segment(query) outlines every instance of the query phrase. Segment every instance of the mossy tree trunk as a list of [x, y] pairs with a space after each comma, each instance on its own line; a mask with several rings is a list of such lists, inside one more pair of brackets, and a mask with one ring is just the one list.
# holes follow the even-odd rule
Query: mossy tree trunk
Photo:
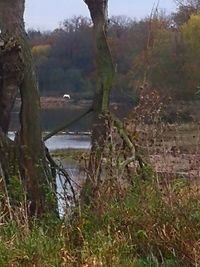
[[[0, 159], [3, 171], [8, 183], [12, 176], [9, 170], [10, 166], [15, 165], [13, 154], [19, 169], [14, 170], [15, 174], [21, 177], [23, 181], [29, 203], [29, 210], [31, 215], [40, 216], [46, 212], [51, 211], [56, 208], [55, 201], [53, 194], [50, 188], [51, 178], [50, 172], [46, 162], [44, 146], [42, 140], [42, 134], [40, 116], [40, 104], [35, 74], [32, 62], [32, 57], [24, 27], [24, 23], [23, 19], [25, 0], [0, 0], [0, 28], [1, 32], [0, 37], [1, 42], [0, 53], [0, 110], [1, 114], [0, 119], [0, 126], [1, 130], [0, 141], [0, 150], [1, 154]], [[18, 92], [21, 97], [20, 126], [20, 130], [14, 142], [11, 142], [6, 136], [10, 121], [11, 113], [16, 96]], [[3, 164], [8, 161], [10, 164]], [[9, 158], [5, 160], [5, 155]]]
[[114, 68], [110, 51], [107, 38], [107, 27], [108, 19], [107, 15], [108, 11], [108, 0], [84, 0], [88, 7], [90, 12], [94, 27], [94, 32], [96, 59], [98, 75], [98, 86], [97, 91], [94, 98], [93, 107], [95, 115], [95, 120], [93, 125], [92, 140], [92, 150], [90, 163], [91, 167], [90, 170], [96, 172], [96, 169], [98, 169], [99, 161], [101, 154], [103, 150], [110, 131], [109, 126], [109, 113], [110, 93], [112, 86], [114, 75]]

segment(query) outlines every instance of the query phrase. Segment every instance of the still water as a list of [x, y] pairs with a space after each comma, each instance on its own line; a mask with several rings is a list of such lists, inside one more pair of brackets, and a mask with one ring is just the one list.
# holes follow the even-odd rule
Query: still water
[[50, 151], [61, 149], [89, 149], [90, 147], [90, 138], [89, 136], [81, 135], [69, 135], [61, 134], [63, 135], [58, 135], [54, 136], [45, 142], [46, 145]]
[[[91, 145], [90, 138], [90, 136], [80, 135], [71, 135], [63, 134], [59, 134], [55, 136], [54, 136], [45, 142], [46, 145], [50, 152], [54, 152], [55, 150], [68, 149], [90, 149]], [[60, 161], [59, 162], [71, 175], [76, 176], [78, 171], [78, 164], [73, 160], [69, 160], [64, 158], [58, 159], [60, 158], [56, 158], [56, 161]], [[13, 140], [14, 140], [15, 134], [14, 132], [8, 132], [8, 137]]]
[[[55, 136], [54, 136], [45, 142], [46, 145], [50, 151], [50, 152], [54, 152], [55, 150], [64, 149], [89, 149], [91, 145], [90, 144], [90, 136], [82, 135], [75, 135], [59, 134]], [[85, 173], [80, 171], [79, 168], [79, 162], [76, 161], [72, 159], [69, 159], [56, 157], [55, 159], [58, 164], [63, 166], [66, 170], [73, 181], [72, 184], [74, 188], [77, 192], [79, 191], [79, 187], [77, 187], [78, 184], [85, 179]], [[66, 204], [68, 204], [68, 200], [66, 200], [66, 195], [71, 198], [71, 194], [69, 186], [66, 187], [67, 192], [66, 194], [63, 188], [64, 180], [57, 175], [57, 189], [58, 195], [61, 197], [58, 197], [59, 206], [59, 210], [60, 214], [64, 214], [64, 211], [66, 207]], [[8, 134], [8, 137], [13, 140], [15, 136], [15, 132], [10, 131]]]
[[[54, 136], [46, 141], [45, 144], [50, 151], [53, 151], [61, 149], [89, 149], [90, 147], [90, 136], [84, 135], [71, 135], [63, 134], [59, 134], [55, 136]], [[15, 134], [16, 133], [11, 131], [8, 133], [8, 137], [13, 140], [14, 140]]]
[[[45, 144], [51, 153], [56, 150], [67, 149], [89, 149], [91, 145], [90, 144], [90, 136], [86, 135], [75, 135], [61, 134], [57, 134], [46, 141]], [[61, 109], [57, 110], [43, 110], [42, 115], [42, 125], [44, 131], [51, 131], [57, 127], [64, 124], [80, 115], [83, 112], [80, 110], [69, 110]], [[72, 180], [72, 184], [77, 194], [80, 189], [79, 185], [85, 178], [85, 173], [79, 170], [79, 161], [67, 158], [63, 158], [56, 157], [55, 159], [57, 163], [63, 167], [67, 171], [69, 175]], [[65, 179], [57, 174], [57, 191], [58, 195], [59, 211], [61, 215], [65, 213], [65, 210], [68, 204], [68, 197], [72, 197], [72, 193], [70, 192], [70, 188], [67, 183], [66, 192], [64, 188], [65, 183]], [[85, 132], [90, 131], [91, 127], [92, 118], [91, 116], [87, 116], [77, 124], [73, 125], [65, 131], [81, 132]], [[15, 136], [15, 132], [19, 126], [18, 118], [19, 116], [18, 112], [13, 112], [12, 117], [12, 121], [10, 127], [10, 131], [7, 136], [14, 141]]]
[[[44, 131], [51, 131], [59, 126], [67, 123], [81, 115], [87, 108], [83, 109], [52, 109], [42, 110], [41, 116], [42, 118], [42, 127]], [[91, 128], [92, 123], [92, 119], [93, 119], [91, 114], [89, 114], [75, 124], [74, 124], [69, 128], [66, 130], [75, 131], [89, 131]], [[12, 118], [10, 126], [10, 130], [13, 131], [17, 130], [19, 126], [19, 111], [14, 111], [12, 114]]]

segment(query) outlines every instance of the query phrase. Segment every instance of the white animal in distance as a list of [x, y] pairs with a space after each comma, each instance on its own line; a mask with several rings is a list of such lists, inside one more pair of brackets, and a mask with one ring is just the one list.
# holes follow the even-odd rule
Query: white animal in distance
[[69, 94], [65, 94], [64, 93], [63, 98], [68, 99], [70, 99], [70, 95]]

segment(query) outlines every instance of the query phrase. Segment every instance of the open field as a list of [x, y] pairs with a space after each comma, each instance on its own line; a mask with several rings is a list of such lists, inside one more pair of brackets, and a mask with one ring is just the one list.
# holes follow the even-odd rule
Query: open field
[[[138, 131], [138, 145], [144, 158], [150, 165], [158, 176], [162, 177], [164, 181], [180, 177], [186, 178], [194, 183], [200, 184], [200, 124], [196, 123], [191, 123], [187, 124], [175, 124], [171, 125], [167, 124], [162, 124], [156, 127], [147, 125], [145, 127], [141, 127]], [[62, 149], [54, 152], [54, 156], [61, 158], [63, 162], [67, 162], [70, 158], [75, 160], [78, 166], [79, 159], [79, 155], [85, 155], [90, 152], [86, 150]]]
[[139, 136], [138, 141], [140, 148], [148, 162], [151, 164], [156, 173], [168, 179], [171, 177], [184, 177], [188, 178], [193, 181], [200, 182], [200, 124], [196, 122], [192, 123], [184, 124], [162, 124], [155, 126], [146, 126], [139, 130], [138, 133]]

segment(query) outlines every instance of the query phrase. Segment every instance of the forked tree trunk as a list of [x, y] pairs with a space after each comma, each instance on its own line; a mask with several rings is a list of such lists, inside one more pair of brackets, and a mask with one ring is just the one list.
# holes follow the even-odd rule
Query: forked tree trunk
[[[19, 173], [24, 182], [25, 189], [27, 193], [31, 215], [39, 216], [51, 210], [55, 209], [55, 200], [49, 186], [54, 181], [49, 181], [51, 177], [45, 158], [45, 151], [42, 139], [42, 134], [40, 116], [40, 103], [34, 69], [32, 63], [32, 58], [25, 31], [23, 18], [24, 10], [25, 0], [0, 0], [0, 21], [1, 39], [4, 43], [0, 49], [0, 68], [1, 72], [0, 85], [0, 126], [2, 130], [0, 137], [0, 159], [3, 171], [7, 179], [12, 179], [12, 175], [9, 170], [9, 166], [15, 164], [10, 155], [14, 154], [15, 158], [18, 163], [18, 169], [15, 174]], [[11, 142], [14, 145], [8, 145], [6, 134], [9, 126], [11, 112], [16, 96], [19, 91], [21, 97], [20, 126], [20, 131], [15, 143]], [[5, 160], [5, 155], [7, 155], [9, 164], [6, 167]], [[6, 154], [3, 155], [3, 150]], [[8, 150], [12, 150], [12, 153]]]

